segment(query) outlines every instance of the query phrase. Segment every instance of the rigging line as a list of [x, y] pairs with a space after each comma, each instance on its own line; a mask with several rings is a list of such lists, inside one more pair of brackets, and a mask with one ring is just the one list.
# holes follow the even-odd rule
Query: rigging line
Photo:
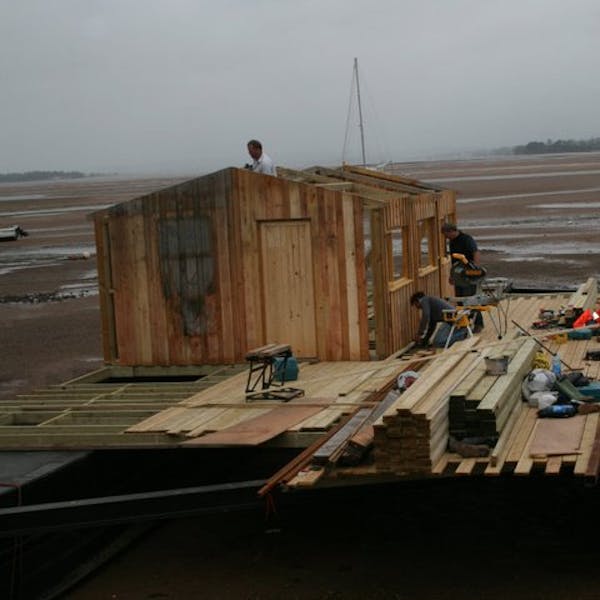
[[352, 104], [354, 88], [355, 77], [355, 73], [353, 69], [353, 72], [350, 89], [350, 93], [348, 107], [346, 123], [345, 135], [342, 156], [342, 164], [346, 163], [345, 162], [347, 147], [349, 139], [350, 124], [352, 109]]
[[365, 142], [364, 141], [364, 127], [361, 102], [360, 89], [358, 69], [358, 62], [356, 57], [354, 60], [354, 68], [356, 76], [357, 96], [359, 119], [361, 145], [362, 163], [363, 167], [367, 166], [366, 165]]
[[366, 95], [367, 102], [367, 106], [370, 110], [374, 126], [375, 141], [378, 145], [378, 149], [381, 154], [382, 162], [391, 161], [391, 154], [389, 150], [389, 145], [385, 136], [385, 128], [381, 127], [381, 120], [371, 93], [369, 78], [362, 72], [363, 86], [363, 91]]

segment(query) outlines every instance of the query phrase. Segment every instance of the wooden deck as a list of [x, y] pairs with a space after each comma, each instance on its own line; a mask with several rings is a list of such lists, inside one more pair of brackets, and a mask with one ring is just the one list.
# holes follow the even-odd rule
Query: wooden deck
[[235, 366], [184, 367], [107, 367], [62, 384], [39, 389], [30, 394], [18, 396], [15, 400], [0, 402], [0, 449], [86, 449], [116, 447], [150, 447], [164, 445], [174, 445], [173, 440], [161, 435], [140, 435], [134, 438], [123, 435], [127, 428], [178, 403], [202, 390], [218, 384], [245, 369], [245, 365]]
[[[537, 419], [537, 410], [521, 401], [520, 385], [524, 376], [530, 369], [532, 355], [539, 346], [532, 338], [521, 335], [513, 321], [537, 336], [538, 340], [553, 352], [558, 350], [563, 361], [574, 370], [580, 370], [592, 380], [600, 379], [600, 361], [590, 361], [585, 359], [587, 351], [600, 349], [600, 341], [595, 337], [588, 340], [573, 340], [560, 344], [553, 340], [556, 331], [533, 330], [530, 326], [537, 319], [540, 308], [557, 309], [571, 305], [596, 307], [595, 280], [590, 280], [573, 295], [549, 295], [514, 298], [510, 300], [508, 330], [500, 342], [487, 314], [484, 318], [486, 325], [483, 333], [460, 349], [458, 343], [443, 356], [437, 357], [421, 373], [421, 380], [416, 383], [391, 406], [375, 425], [375, 443], [374, 456], [370, 464], [353, 467], [330, 466], [326, 469], [309, 468], [299, 472], [286, 483], [291, 486], [303, 487], [324, 483], [391, 478], [486, 476], [572, 475], [596, 482], [600, 468], [600, 420], [598, 412], [559, 420]], [[480, 435], [498, 435], [498, 441], [488, 456], [468, 458], [447, 451], [447, 441], [456, 413], [451, 414], [453, 398], [468, 406], [473, 403], [467, 422], [478, 427]], [[576, 427], [576, 436], [572, 451], [536, 451], [539, 441], [550, 424], [559, 432]], [[486, 376], [482, 361], [486, 355], [503, 354], [512, 346], [512, 356], [506, 376]], [[586, 287], [595, 290], [587, 295]]]
[[[570, 453], [532, 453], [542, 426], [536, 411], [521, 401], [520, 385], [540, 344], [520, 332], [519, 326], [528, 330], [552, 351], [559, 349], [561, 357], [572, 369], [580, 369], [592, 380], [600, 378], [600, 361], [585, 360], [586, 352], [600, 349], [599, 339], [572, 340], [560, 345], [551, 337], [555, 332], [530, 329], [541, 308], [555, 309], [572, 304], [596, 305], [595, 279], [589, 282], [576, 293], [513, 297], [504, 301], [506, 330], [500, 340], [492, 321], [502, 313], [484, 313], [485, 331], [439, 354], [405, 352], [381, 361], [300, 363], [299, 379], [287, 384], [304, 391], [303, 396], [284, 403], [278, 400], [248, 400], [245, 393], [249, 365], [197, 367], [109, 367], [57, 386], [51, 386], [0, 404], [0, 450], [64, 449], [256, 446], [263, 444], [304, 449], [298, 464], [280, 481], [293, 487], [404, 478], [518, 475], [542, 474], [552, 476], [569, 474], [595, 480], [600, 464], [599, 413], [583, 415], [561, 421], [579, 424], [577, 445]], [[499, 437], [489, 456], [466, 458], [447, 451], [448, 435], [462, 429]], [[374, 449], [359, 466], [341, 467], [339, 459], [350, 440]], [[420, 377], [405, 393], [397, 397], [389, 394], [400, 372], [419, 369]], [[507, 374], [496, 376], [486, 375], [483, 358], [500, 354], [510, 357]]]
[[[363, 405], [373, 406], [367, 400], [375, 392], [390, 384], [405, 367], [404, 361], [388, 362], [324, 362], [300, 365], [300, 378], [292, 384], [304, 391], [304, 396], [289, 402], [266, 400], [246, 401], [245, 390], [248, 373], [248, 365], [198, 367], [156, 368], [107, 367], [87, 376], [55, 386], [51, 386], [0, 404], [0, 449], [76, 449], [190, 446], [193, 440], [214, 432], [224, 431], [262, 416], [261, 427], [274, 435], [262, 435], [262, 442], [271, 441], [280, 446], [303, 447], [310, 445], [344, 415]], [[273, 422], [282, 420], [282, 414], [292, 413], [306, 416], [295, 421], [283, 418], [287, 426], [279, 432]], [[210, 445], [218, 446], [239, 444], [235, 439]]]

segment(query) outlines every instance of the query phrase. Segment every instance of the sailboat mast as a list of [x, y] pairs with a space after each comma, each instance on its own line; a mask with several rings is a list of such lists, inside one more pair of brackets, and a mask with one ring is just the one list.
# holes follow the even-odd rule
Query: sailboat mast
[[358, 65], [357, 58], [354, 58], [354, 68], [356, 80], [357, 91], [357, 95], [359, 118], [359, 125], [360, 129], [361, 141], [362, 158], [363, 166], [366, 166], [365, 141], [364, 143], [364, 131], [362, 113], [361, 99], [360, 94], [360, 88], [358, 70]]

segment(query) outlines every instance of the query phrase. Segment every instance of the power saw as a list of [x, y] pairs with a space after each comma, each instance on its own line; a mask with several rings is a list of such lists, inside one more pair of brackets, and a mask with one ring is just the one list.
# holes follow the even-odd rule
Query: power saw
[[452, 253], [451, 256], [452, 260], [451, 277], [455, 284], [460, 286], [475, 285], [485, 278], [487, 272], [485, 268], [474, 263], [468, 260], [464, 254], [458, 253]]

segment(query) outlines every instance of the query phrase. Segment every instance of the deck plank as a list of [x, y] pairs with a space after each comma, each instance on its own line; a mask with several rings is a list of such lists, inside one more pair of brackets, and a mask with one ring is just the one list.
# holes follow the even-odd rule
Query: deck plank
[[312, 407], [304, 405], [297, 407], [288, 407], [284, 409], [274, 409], [263, 411], [251, 418], [246, 419], [241, 423], [186, 441], [182, 445], [187, 447], [208, 446], [256, 446], [269, 440], [286, 431], [296, 423], [321, 410], [319, 406]]

